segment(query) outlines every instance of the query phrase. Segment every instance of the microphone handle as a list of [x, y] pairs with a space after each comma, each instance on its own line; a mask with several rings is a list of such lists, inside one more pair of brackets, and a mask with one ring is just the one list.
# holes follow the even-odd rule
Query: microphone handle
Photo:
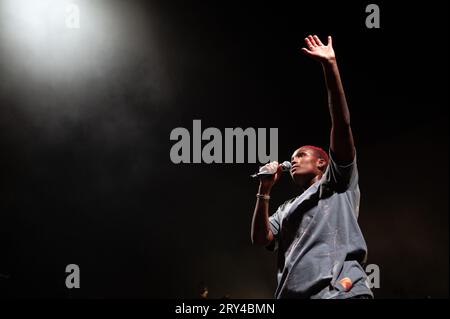
[[274, 174], [268, 173], [257, 173], [249, 176], [253, 177], [251, 178], [256, 178], [260, 176], [268, 176], [275, 175], [275, 172]]
[[[260, 176], [266, 176], [275, 175], [276, 173], [259, 172], [249, 176], [253, 177], [251, 178], [256, 178]], [[291, 166], [289, 162], [286, 161], [281, 164], [280, 164], [282, 168], [281, 172], [284, 172], [289, 171], [290, 167]]]

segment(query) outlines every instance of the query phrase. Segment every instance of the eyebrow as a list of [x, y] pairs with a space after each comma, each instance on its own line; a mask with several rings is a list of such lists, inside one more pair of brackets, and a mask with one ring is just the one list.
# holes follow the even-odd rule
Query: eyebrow
[[305, 151], [306, 150], [299, 150], [301, 151], [297, 151], [294, 156], [291, 156], [291, 161], [296, 155], [297, 157], [297, 155], [302, 153], [307, 154]]

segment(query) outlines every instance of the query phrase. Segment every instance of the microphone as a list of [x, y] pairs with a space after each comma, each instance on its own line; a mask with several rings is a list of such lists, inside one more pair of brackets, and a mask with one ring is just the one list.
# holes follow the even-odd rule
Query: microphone
[[[277, 171], [273, 172], [266, 168], [266, 166], [261, 166], [259, 172], [252, 175], [251, 176], [252, 178], [256, 178], [260, 176], [267, 176], [274, 175], [276, 172]], [[290, 170], [292, 167], [291, 163], [289, 161], [285, 161], [281, 164], [282, 170], [282, 172], [290, 171]]]

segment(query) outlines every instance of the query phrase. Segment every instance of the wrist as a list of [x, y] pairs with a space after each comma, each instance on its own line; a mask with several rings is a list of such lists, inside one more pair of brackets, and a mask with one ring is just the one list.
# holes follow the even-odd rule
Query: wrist
[[322, 65], [325, 67], [332, 67], [337, 64], [336, 59], [336, 57], [334, 56], [335, 57], [326, 58], [326, 59], [322, 61]]
[[266, 195], [258, 193], [256, 195], [257, 198], [266, 200], [270, 200], [270, 195]]
[[265, 195], [270, 195], [271, 189], [271, 187], [260, 184], [259, 188], [258, 189], [258, 194]]

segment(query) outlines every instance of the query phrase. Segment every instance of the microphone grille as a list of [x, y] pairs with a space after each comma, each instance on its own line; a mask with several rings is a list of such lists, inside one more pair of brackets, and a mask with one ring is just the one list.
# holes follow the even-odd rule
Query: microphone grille
[[292, 165], [289, 161], [285, 161], [281, 164], [282, 167], [282, 171], [290, 171], [292, 167]]

